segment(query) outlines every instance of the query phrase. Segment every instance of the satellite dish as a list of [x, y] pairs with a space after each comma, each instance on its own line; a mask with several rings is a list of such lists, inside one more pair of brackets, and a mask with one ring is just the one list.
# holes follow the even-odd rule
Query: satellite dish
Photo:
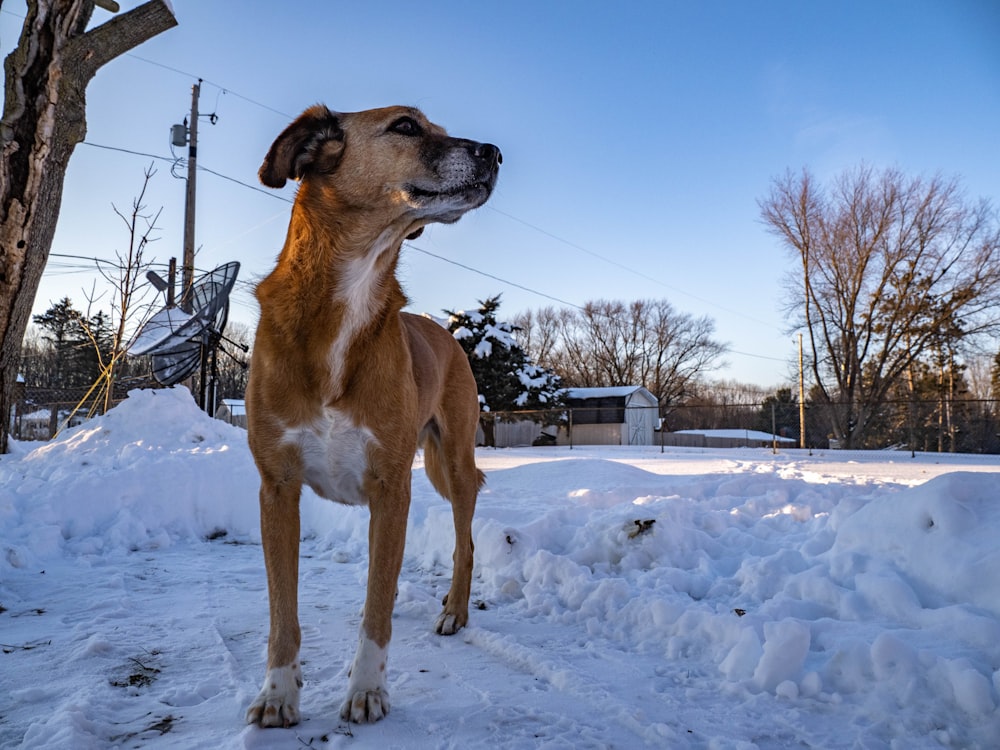
[[154, 314], [140, 330], [128, 349], [129, 355], [151, 354], [153, 378], [160, 384], [166, 386], [173, 385], [189, 377], [204, 360], [207, 350], [214, 350], [220, 340], [228, 318], [229, 295], [236, 281], [240, 265], [238, 262], [229, 262], [199, 277], [192, 286], [190, 295], [192, 312], [188, 313], [176, 307], [166, 307]]
[[233, 261], [222, 265], [200, 277], [193, 283], [191, 292], [192, 300], [192, 308], [197, 316], [203, 316], [206, 320], [215, 318], [221, 308], [228, 304], [228, 297], [236, 281], [240, 266], [238, 262]]
[[137, 336], [128, 349], [130, 355], [139, 356], [147, 353], [168, 341], [173, 334], [190, 322], [193, 316], [177, 307], [166, 307], [154, 314], [141, 329]]
[[164, 386], [174, 385], [186, 379], [193, 374], [200, 364], [202, 356], [202, 343], [198, 340], [192, 340], [169, 352], [159, 353], [151, 355], [152, 369], [152, 374], [157, 383]]

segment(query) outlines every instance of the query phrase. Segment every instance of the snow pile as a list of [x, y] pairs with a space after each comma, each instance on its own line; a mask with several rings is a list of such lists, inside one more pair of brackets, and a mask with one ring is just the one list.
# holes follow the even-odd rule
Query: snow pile
[[[256, 494], [256, 472], [246, 446], [246, 432], [207, 417], [199, 410], [185, 389], [133, 391], [126, 402], [101, 418], [64, 432], [58, 439], [29, 451], [18, 462], [0, 461], [0, 488], [4, 502], [0, 525], [8, 559], [25, 561], [64, 550], [74, 554], [96, 554], [107, 548], [151, 548], [167, 546], [179, 540], [203, 538], [218, 529], [231, 529], [241, 534], [253, 534], [257, 522], [246, 497]], [[37, 443], [19, 443], [14, 450], [28, 450]]]
[[885, 497], [858, 510], [839, 523], [835, 551], [867, 577], [905, 576], [917, 602], [924, 607], [941, 608], [953, 604], [974, 603], [1000, 618], [1000, 540], [996, 537], [1000, 524], [1000, 489], [996, 476], [953, 473], [932, 480], [902, 495]]
[[477, 562], [470, 627], [451, 640], [429, 632], [449, 582], [453, 534], [449, 506], [435, 495], [417, 458], [404, 568], [396, 606], [390, 680], [394, 712], [378, 726], [347, 728], [335, 716], [354, 642], [366, 573], [367, 510], [334, 506], [304, 492], [300, 606], [306, 671], [302, 726], [289, 731], [243, 728], [240, 717], [262, 674], [267, 608], [257, 523], [257, 478], [243, 431], [203, 416], [183, 389], [138, 392], [106, 415], [42, 445], [19, 443], [15, 455], [0, 458], [0, 614], [6, 694], [0, 698], [0, 746], [300, 747], [304, 746], [509, 747], [878, 748], [993, 747], [1000, 732], [1000, 467], [997, 457], [909, 456], [832, 452], [822, 455], [745, 450], [549, 448], [479, 452], [478, 461], [487, 474], [474, 527]]

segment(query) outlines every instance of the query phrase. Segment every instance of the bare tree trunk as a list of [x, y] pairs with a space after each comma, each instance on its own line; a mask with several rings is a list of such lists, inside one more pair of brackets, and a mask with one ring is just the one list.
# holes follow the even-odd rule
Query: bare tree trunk
[[17, 48], [5, 60], [5, 101], [0, 131], [0, 349], [0, 453], [7, 453], [9, 422], [22, 342], [37, 289], [50, 250], [60, 209], [64, 177], [72, 151], [86, 136], [85, 90], [98, 68], [177, 23], [165, 0], [152, 0], [87, 32], [86, 28], [94, 8], [94, 0], [28, 0], [28, 11]]

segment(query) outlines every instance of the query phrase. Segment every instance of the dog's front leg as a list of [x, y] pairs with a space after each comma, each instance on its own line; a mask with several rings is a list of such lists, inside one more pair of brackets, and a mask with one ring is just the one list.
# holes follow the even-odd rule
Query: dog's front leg
[[299, 723], [299, 694], [302, 683], [301, 665], [298, 657], [301, 639], [297, 610], [298, 566], [300, 523], [299, 503], [300, 485], [272, 484], [262, 481], [260, 497], [262, 539], [268, 583], [270, 616], [267, 669], [263, 685], [259, 694], [247, 711], [246, 720], [264, 727], [287, 727]]
[[369, 551], [368, 584], [358, 646], [350, 672], [347, 694], [341, 709], [341, 718], [357, 723], [374, 723], [388, 714], [390, 708], [386, 676], [388, 647], [391, 636], [391, 620], [404, 550], [407, 518], [410, 499], [409, 471], [405, 471], [405, 483], [392, 491], [387, 489], [370, 500]]

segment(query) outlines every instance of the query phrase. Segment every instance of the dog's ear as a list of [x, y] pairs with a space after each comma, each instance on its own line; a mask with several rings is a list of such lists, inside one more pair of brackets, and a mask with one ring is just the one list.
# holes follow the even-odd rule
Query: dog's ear
[[271, 146], [259, 171], [259, 179], [264, 185], [274, 188], [282, 188], [288, 179], [298, 180], [311, 171], [329, 172], [336, 168], [344, 148], [344, 133], [340, 126], [338, 115], [322, 105], [316, 105], [308, 109], [282, 132]]

